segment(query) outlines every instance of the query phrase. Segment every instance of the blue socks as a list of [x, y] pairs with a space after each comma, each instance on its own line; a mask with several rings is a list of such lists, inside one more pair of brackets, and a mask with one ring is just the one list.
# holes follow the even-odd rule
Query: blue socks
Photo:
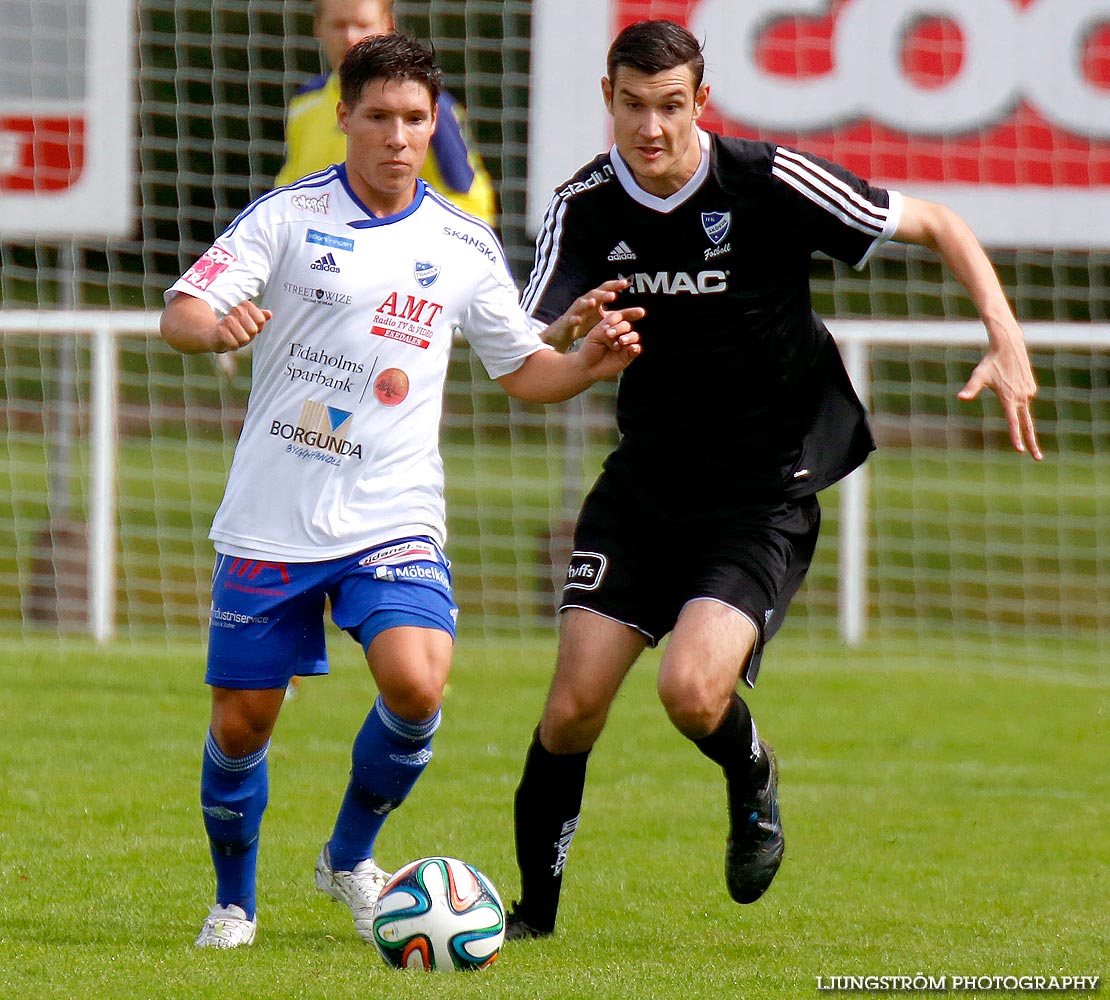
[[216, 875], [216, 903], [225, 906], [233, 904], [242, 907], [249, 919], [254, 919], [256, 907], [256, 876], [259, 829], [268, 800], [268, 772], [266, 760], [269, 743], [253, 754], [240, 758], [231, 758], [222, 753], [209, 730], [205, 744], [201, 778], [201, 800], [204, 822]]
[[379, 696], [354, 741], [351, 776], [328, 847], [333, 869], [352, 870], [360, 862], [373, 856], [376, 838], [388, 814], [403, 802], [432, 757], [431, 740], [440, 723], [441, 711], [421, 722], [409, 722], [392, 713], [384, 704]]
[[[388, 711], [379, 696], [356, 738], [353, 746], [351, 776], [329, 845], [332, 868], [351, 871], [358, 863], [372, 856], [376, 837], [388, 813], [403, 802], [431, 758], [430, 742], [440, 722], [441, 712], [422, 722], [411, 723]], [[222, 753], [209, 730], [205, 744], [201, 776], [201, 806], [215, 872], [217, 905], [239, 905], [251, 920], [255, 918], [257, 895], [256, 883], [259, 831], [269, 792], [267, 757], [269, 744], [247, 757], [232, 758]]]

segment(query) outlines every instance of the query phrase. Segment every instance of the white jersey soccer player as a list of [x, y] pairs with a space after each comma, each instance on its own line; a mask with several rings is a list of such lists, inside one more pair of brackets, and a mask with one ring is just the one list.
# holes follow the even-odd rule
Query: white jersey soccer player
[[430, 759], [454, 645], [457, 613], [445, 554], [444, 474], [438, 444], [443, 388], [455, 333], [464, 332], [490, 374], [508, 394], [537, 403], [562, 401], [623, 370], [639, 353], [638, 334], [629, 325], [643, 310], [604, 309], [624, 285], [614, 281], [579, 298], [543, 336], [566, 337], [589, 325], [582, 349], [572, 357], [549, 350], [524, 315], [499, 242], [486, 225], [458, 210], [418, 179], [434, 131], [442, 74], [430, 50], [406, 34], [368, 36], [350, 47], [341, 64], [337, 125], [348, 138], [345, 161], [254, 200], [167, 294], [159, 329], [167, 344], [184, 353], [227, 353], [253, 342], [253, 386], [224, 497], [211, 532], [216, 549], [205, 679], [211, 690], [211, 713], [201, 772], [201, 807], [216, 879], [216, 899], [195, 942], [200, 948], [249, 946], [255, 938], [260, 830], [269, 799], [268, 748], [291, 677], [328, 673], [324, 612], [362, 647], [377, 695], [352, 743], [346, 791], [313, 871], [317, 888], [349, 908], [361, 938], [373, 941], [373, 907], [388, 873], [374, 860], [378, 835], [389, 815], [405, 801]]
[[209, 249], [166, 293], [167, 301], [180, 291], [205, 300], [219, 316], [241, 301], [255, 297], [274, 314], [254, 343], [252, 391], [224, 496], [210, 534], [219, 552], [242, 557], [271, 557], [293, 562], [329, 559], [408, 535], [423, 534], [444, 545], [443, 471], [438, 442], [444, 380], [455, 331], [461, 330], [494, 380], [517, 369], [528, 355], [546, 348], [525, 317], [499, 241], [486, 225], [462, 212], [420, 180], [408, 210], [380, 220], [365, 209], [351, 191], [341, 164], [264, 195], [246, 208]]

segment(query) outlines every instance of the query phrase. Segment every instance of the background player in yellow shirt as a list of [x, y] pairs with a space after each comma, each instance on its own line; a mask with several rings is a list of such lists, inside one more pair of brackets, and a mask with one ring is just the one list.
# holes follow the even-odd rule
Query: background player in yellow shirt
[[[286, 185], [304, 175], [345, 159], [347, 138], [338, 128], [335, 109], [339, 98], [338, 67], [350, 47], [365, 36], [394, 31], [393, 0], [316, 0], [314, 10], [314, 34], [323, 48], [331, 72], [313, 78], [299, 88], [289, 103], [286, 130], [286, 160], [275, 179], [275, 186]], [[491, 180], [476, 152], [467, 148], [461, 107], [448, 95], [441, 92], [437, 110], [438, 124], [420, 177], [462, 209], [491, 225], [496, 225], [496, 204]]]

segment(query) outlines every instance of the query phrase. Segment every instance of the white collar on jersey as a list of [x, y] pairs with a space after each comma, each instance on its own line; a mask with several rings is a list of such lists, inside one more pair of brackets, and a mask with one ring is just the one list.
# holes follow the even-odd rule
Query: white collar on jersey
[[666, 214], [672, 212], [690, 198], [702, 184], [708, 175], [710, 166], [711, 138], [708, 132], [696, 127], [702, 154], [700, 162], [694, 174], [682, 188], [666, 198], [661, 198], [651, 194], [638, 185], [631, 170], [621, 156], [615, 144], [610, 148], [610, 156], [617, 178], [627, 193], [637, 202], [647, 208]]

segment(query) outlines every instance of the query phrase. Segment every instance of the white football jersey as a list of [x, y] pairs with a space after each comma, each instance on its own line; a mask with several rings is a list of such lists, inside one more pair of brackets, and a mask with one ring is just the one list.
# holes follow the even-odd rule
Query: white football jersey
[[419, 180], [413, 204], [397, 215], [378, 219], [355, 197], [341, 165], [313, 174], [254, 200], [166, 294], [187, 293], [207, 301], [220, 317], [244, 300], [253, 299], [274, 314], [253, 343], [253, 381], [244, 424], [210, 536], [219, 552], [246, 557], [265, 555], [291, 562], [324, 561], [411, 534], [427, 534], [443, 546], [446, 535], [442, 462], [438, 445], [444, 383], [454, 334], [461, 329], [492, 379], [514, 372], [533, 353], [546, 347], [531, 329], [497, 238], [486, 225], [457, 209]]

